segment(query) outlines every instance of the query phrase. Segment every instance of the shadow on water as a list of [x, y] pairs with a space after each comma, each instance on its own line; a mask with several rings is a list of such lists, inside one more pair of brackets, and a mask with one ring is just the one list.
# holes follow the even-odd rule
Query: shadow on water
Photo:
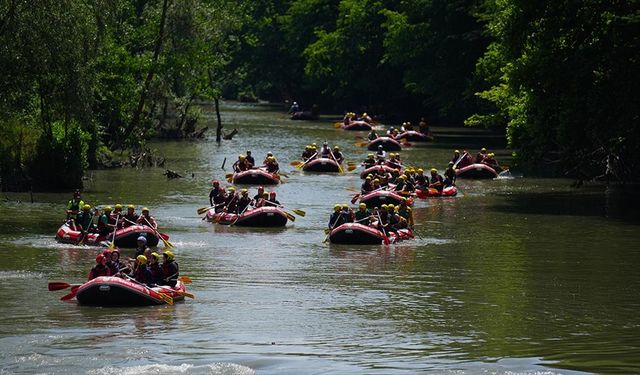
[[633, 223], [640, 223], [639, 211], [640, 207], [639, 192], [633, 187], [596, 187], [578, 190], [557, 192], [552, 191], [536, 192], [521, 192], [516, 194], [504, 193], [498, 193], [497, 195], [504, 198], [500, 203], [491, 208], [496, 211], [510, 213], [546, 215], [591, 216]]

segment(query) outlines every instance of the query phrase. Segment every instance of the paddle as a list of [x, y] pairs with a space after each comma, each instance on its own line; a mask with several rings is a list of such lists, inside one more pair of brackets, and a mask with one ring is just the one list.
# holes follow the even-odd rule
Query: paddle
[[77, 245], [84, 245], [84, 243], [88, 234], [88, 231], [92, 224], [95, 216], [95, 214], [92, 214], [91, 219], [89, 223], [88, 227], [84, 232], [84, 233], [76, 244]]
[[[272, 202], [265, 200], [264, 203], [272, 206], [281, 207], [285, 208], [285, 206]], [[292, 215], [285, 211], [283, 211], [288, 219], [293, 222], [295, 221], [295, 216]], [[300, 210], [298, 210], [304, 213], [306, 216], [306, 214], [304, 211]], [[305, 215], [301, 215], [299, 216], [303, 216]]]
[[202, 207], [197, 209], [197, 213], [200, 215], [204, 214], [205, 213], [210, 210], [210, 209], [215, 208], [219, 206], [224, 204], [224, 202], [212, 206], [206, 207]]
[[192, 278], [188, 276], [179, 276], [178, 279], [179, 280], [184, 283], [188, 283], [186, 284], [192, 283]]
[[141, 216], [143, 217], [145, 221], [152, 230], [157, 237], [161, 240], [166, 248], [172, 248], [174, 247], [172, 243], [165, 239], [164, 238], [157, 230], [157, 229], [152, 226], [146, 218], [147, 217]]
[[469, 153], [465, 151], [465, 153], [454, 163], [453, 168], [455, 170], [457, 166], [468, 154]]
[[60, 300], [66, 301], [67, 300], [74, 299], [72, 298], [76, 297], [78, 289], [79, 289], [80, 285], [74, 285], [72, 288], [70, 293], [61, 297]]
[[335, 121], [334, 126], [336, 129], [341, 128], [344, 124], [341, 122], [336, 122]]
[[368, 146], [369, 142], [354, 142], [355, 146], [360, 147], [364, 147]]
[[338, 167], [338, 169], [339, 173], [343, 174], [344, 172], [341, 165], [336, 159], [332, 151], [330, 150], [329, 149], [329, 154], [330, 154], [332, 159], [337, 163]]
[[[174, 303], [173, 298], [170, 296], [162, 292], [158, 291], [156, 291], [160, 296], [163, 300], [163, 301], [169, 305], [173, 305]], [[145, 284], [140, 282], [128, 275], [123, 273], [123, 276], [127, 279], [133, 282], [143, 286], [148, 289], [152, 290], [150, 287]]]
[[383, 235], [383, 241], [384, 245], [389, 245], [390, 243], [390, 241], [388, 237], [384, 228], [384, 226], [382, 223], [381, 217], [379, 212], [377, 212], [377, 214], [381, 230], [381, 231]]
[[120, 215], [117, 215], [113, 233], [112, 240], [108, 248], [111, 250], [115, 249], [115, 235], [117, 230], [119, 218], [120, 218]]
[[182, 296], [190, 298], [195, 299], [195, 298], [194, 294], [184, 291], [177, 290], [165, 287], [166, 286], [162, 286], [163, 289], [167, 289], [170, 291]]
[[325, 229], [326, 236], [322, 242], [322, 243], [326, 243], [329, 238], [331, 232], [335, 226], [335, 225], [341, 216], [342, 218], [342, 213], [341, 211], [337, 217], [336, 217], [335, 221], [331, 224], [330, 228]]
[[317, 150], [313, 155], [309, 157], [306, 161], [296, 166], [296, 168], [301, 169], [308, 163], [313, 160], [314, 160], [318, 153], [317, 154]]
[[49, 282], [48, 286], [48, 290], [51, 291], [55, 291], [64, 289], [75, 286], [76, 286], [80, 285], [78, 284], [73, 285], [65, 282]]
[[243, 209], [241, 213], [237, 214], [236, 219], [229, 225], [232, 226], [238, 221], [238, 220], [243, 213], [247, 210], [250, 205], [251, 204], [247, 204], [244, 209]]

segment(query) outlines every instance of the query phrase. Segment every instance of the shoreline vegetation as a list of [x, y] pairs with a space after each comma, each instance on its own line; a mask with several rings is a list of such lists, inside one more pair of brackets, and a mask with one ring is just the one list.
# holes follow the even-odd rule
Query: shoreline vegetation
[[[13, 0], [0, 3], [0, 186], [2, 191], [66, 191], [82, 187], [83, 173], [88, 169], [129, 166], [162, 166], [164, 160], [146, 145], [149, 139], [196, 139], [204, 137], [207, 127], [201, 123], [202, 103], [216, 103], [223, 99], [250, 102], [290, 103], [295, 100], [306, 110], [316, 105], [322, 113], [367, 112], [389, 120], [425, 117], [431, 125], [450, 124], [483, 127], [506, 137], [507, 146], [514, 151], [513, 163], [528, 175], [571, 177], [579, 187], [583, 182], [632, 183], [640, 180], [640, 84], [639, 14], [633, 2], [583, 2], [570, 0], [532, 4], [514, 0], [398, 1], [373, 2], [361, 0], [218, 1], [214, 0], [79, 2], [68, 0], [35, 3]], [[222, 130], [218, 114], [217, 141]]]

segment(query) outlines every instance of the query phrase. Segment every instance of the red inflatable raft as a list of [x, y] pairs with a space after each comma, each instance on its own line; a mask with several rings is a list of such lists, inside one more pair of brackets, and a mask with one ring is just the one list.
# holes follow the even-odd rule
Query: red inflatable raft
[[433, 141], [434, 137], [431, 135], [424, 134], [417, 131], [410, 130], [401, 133], [396, 136], [394, 139], [399, 140], [403, 139], [407, 141], [418, 142], [426, 142]]
[[247, 185], [274, 185], [280, 182], [279, 176], [276, 174], [270, 173], [261, 168], [257, 168], [233, 174], [232, 180], [234, 184]]
[[177, 281], [176, 287], [160, 286], [151, 288], [141, 284], [133, 280], [125, 279], [119, 277], [103, 276], [91, 280], [81, 285], [77, 290], [76, 298], [79, 304], [93, 306], [102, 306], [106, 307], [115, 306], [139, 306], [162, 305], [167, 303], [160, 293], [170, 296], [175, 301], [184, 300], [184, 295], [180, 292], [185, 292], [185, 286], [181, 281]]
[[215, 222], [224, 225], [230, 225], [250, 227], [282, 227], [286, 225], [288, 218], [287, 212], [278, 207], [266, 206], [245, 211], [244, 213], [240, 215], [233, 213], [220, 212], [216, 213], [213, 208], [207, 211], [206, 218], [209, 222]]
[[338, 164], [335, 160], [328, 158], [318, 158], [313, 160], [309, 161], [303, 166], [302, 170], [306, 172], [326, 172], [337, 173], [340, 169]]
[[378, 150], [378, 146], [382, 145], [384, 151], [401, 151], [402, 147], [400, 143], [396, 140], [392, 138], [388, 137], [378, 137], [368, 143], [367, 148], [369, 150], [375, 151]]
[[425, 190], [416, 189], [416, 196], [421, 199], [425, 199], [431, 197], [449, 197], [456, 196], [458, 191], [455, 186], [445, 187], [442, 191], [434, 188], [429, 188]]
[[[333, 229], [328, 236], [331, 243], [340, 244], [380, 244], [384, 243], [385, 234], [376, 228], [357, 223], [345, 223]], [[400, 229], [397, 234], [391, 231], [387, 232], [387, 237], [390, 243], [394, 243], [415, 237], [410, 229]]]
[[461, 168], [456, 169], [456, 176], [460, 178], [483, 179], [492, 179], [498, 177], [498, 173], [491, 167], [485, 164], [481, 163], [474, 163]]
[[370, 131], [373, 127], [368, 123], [364, 121], [353, 121], [346, 125], [342, 124], [342, 129], [350, 131]]
[[[153, 247], [157, 245], [159, 241], [155, 231], [151, 228], [147, 226], [136, 225], [116, 230], [115, 236], [115, 246], [125, 248], [135, 248], [137, 245], [137, 237], [142, 236], [147, 237], [147, 246]], [[56, 234], [56, 240], [62, 243], [77, 244], [81, 238], [81, 231], [73, 230], [66, 222], [58, 230]], [[100, 246], [111, 242], [113, 238], [113, 232], [105, 236], [101, 236], [96, 233], [88, 233], [83, 243], [87, 245]], [[159, 233], [166, 240], [170, 239], [168, 235]]]

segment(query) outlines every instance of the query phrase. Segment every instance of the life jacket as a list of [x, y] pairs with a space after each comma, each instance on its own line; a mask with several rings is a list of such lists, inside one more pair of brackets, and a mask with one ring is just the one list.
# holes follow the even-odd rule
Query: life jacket
[[106, 266], [101, 265], [103, 264], [98, 264], [92, 268], [89, 274], [88, 279], [89, 280], [95, 279], [95, 278], [103, 276], [111, 276], [111, 270]]
[[155, 283], [154, 282], [151, 272], [147, 267], [147, 265], [143, 264], [139, 264], [135, 271], [134, 272], [134, 279], [139, 282], [147, 285], [151, 285]]
[[163, 276], [163, 280], [171, 277], [171, 279], [163, 283], [171, 286], [175, 286], [179, 275], [179, 268], [178, 263], [172, 260], [168, 260], [170, 261], [163, 262], [162, 265]]
[[159, 263], [155, 263], [150, 265], [149, 267], [150, 273], [151, 271], [152, 278], [155, 284], [161, 285], [163, 280], [163, 277], [164, 273], [162, 268]]

